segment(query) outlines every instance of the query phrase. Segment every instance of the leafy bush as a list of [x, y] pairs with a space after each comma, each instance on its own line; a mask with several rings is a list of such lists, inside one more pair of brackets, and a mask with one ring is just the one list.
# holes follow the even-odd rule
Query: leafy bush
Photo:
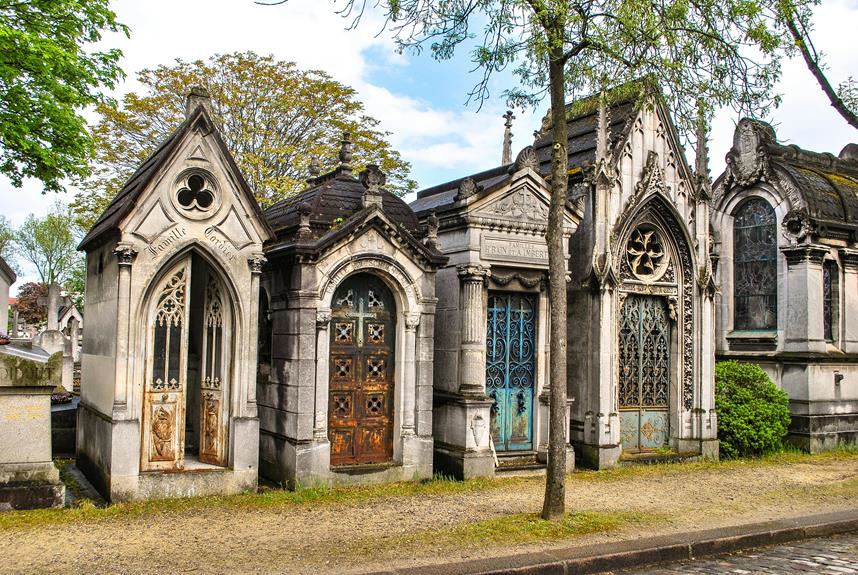
[[727, 361], [716, 364], [715, 373], [715, 405], [718, 418], [718, 433], [721, 455], [727, 458], [757, 456], [782, 449], [790, 419], [788, 394], [777, 387], [759, 365]]

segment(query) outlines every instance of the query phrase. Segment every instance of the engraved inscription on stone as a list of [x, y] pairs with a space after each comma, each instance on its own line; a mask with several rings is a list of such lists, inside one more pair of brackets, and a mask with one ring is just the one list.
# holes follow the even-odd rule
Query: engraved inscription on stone
[[487, 260], [529, 262], [545, 263], [548, 259], [548, 249], [544, 240], [515, 240], [502, 237], [483, 237], [481, 243], [481, 257]]

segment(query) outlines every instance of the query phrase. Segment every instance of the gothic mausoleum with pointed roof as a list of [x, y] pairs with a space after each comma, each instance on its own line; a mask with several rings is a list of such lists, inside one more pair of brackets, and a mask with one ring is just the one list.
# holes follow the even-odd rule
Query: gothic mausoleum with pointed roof
[[188, 96], [186, 119], [133, 174], [79, 246], [86, 254], [87, 272], [81, 394], [77, 431], [77, 464], [109, 500], [240, 492], [257, 487], [259, 428], [256, 404], [258, 297], [264, 242], [273, 236], [252, 194], [210, 117], [208, 97], [199, 91]]
[[837, 156], [779, 144], [772, 126], [758, 120], [742, 119], [735, 129], [733, 145], [726, 157], [727, 169], [715, 180], [713, 202], [714, 256], [717, 260], [717, 280], [720, 287], [717, 357], [759, 363], [789, 395], [792, 417], [789, 438], [799, 446], [812, 452], [858, 441], [858, 241], [858, 144], [849, 144]]

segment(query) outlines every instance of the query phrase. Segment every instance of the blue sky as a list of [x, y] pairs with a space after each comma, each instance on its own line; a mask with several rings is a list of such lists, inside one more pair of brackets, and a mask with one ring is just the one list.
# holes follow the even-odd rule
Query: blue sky
[[[460, 51], [453, 61], [437, 63], [425, 52], [421, 57], [397, 53], [388, 33], [378, 33], [382, 23], [378, 15], [369, 12], [356, 30], [344, 30], [348, 22], [334, 13], [334, 3], [327, 0], [290, 0], [281, 6], [265, 7], [248, 0], [115, 0], [112, 5], [120, 20], [132, 29], [131, 38], [108, 36], [103, 43], [124, 50], [122, 65], [129, 77], [116, 91], [116, 97], [139, 88], [134, 79], [137, 70], [170, 62], [174, 59], [207, 59], [211, 54], [250, 50], [297, 62], [300, 67], [324, 69], [337, 80], [356, 89], [369, 114], [380, 120], [382, 128], [391, 132], [391, 142], [413, 166], [413, 176], [423, 188], [497, 165], [501, 152], [505, 104], [500, 95], [512, 77], [500, 76], [492, 83], [492, 96], [478, 113], [475, 104], [465, 108], [467, 94], [479, 77], [470, 71], [468, 51]], [[779, 88], [785, 99], [773, 118], [780, 141], [835, 154], [849, 141], [858, 141], [858, 133], [835, 114], [801, 61], [791, 61], [784, 64], [784, 77]], [[815, 15], [817, 47], [825, 52], [834, 84], [851, 75], [858, 77], [858, 53], [853, 48], [858, 19], [858, 0], [823, 0]], [[6, 180], [0, 179], [0, 212], [19, 226], [29, 212], [44, 213], [55, 198], [41, 194], [38, 182], [26, 182], [24, 189], [14, 189]], [[711, 149], [713, 176], [723, 169], [723, 158], [730, 147], [736, 115], [724, 110], [715, 119]], [[537, 112], [516, 110], [514, 152], [530, 143], [545, 108], [544, 104]], [[33, 271], [25, 266], [22, 282], [33, 279]], [[71, 191], [59, 199], [70, 200]]]

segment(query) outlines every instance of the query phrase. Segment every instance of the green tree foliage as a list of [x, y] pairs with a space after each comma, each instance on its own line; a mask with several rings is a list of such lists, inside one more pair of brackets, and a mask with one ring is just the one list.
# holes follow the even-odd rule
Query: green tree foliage
[[410, 165], [387, 142], [388, 133], [378, 130], [379, 121], [367, 115], [354, 89], [337, 82], [322, 71], [300, 69], [293, 63], [247, 52], [213, 56], [207, 61], [184, 62], [178, 59], [175, 64], [141, 71], [137, 77], [145, 92], [126, 94], [119, 109], [103, 104], [97, 108], [102, 118], [94, 130], [97, 164], [94, 177], [84, 185], [85, 193], [78, 195], [74, 206], [80, 225], [87, 230], [130, 175], [155, 148], [184, 119], [185, 97], [193, 86], [205, 87], [211, 96], [213, 116], [238, 165], [263, 207], [304, 188], [311, 158], [318, 157], [323, 170], [335, 167], [343, 131], [350, 132], [354, 146], [354, 165], [359, 168], [373, 162], [388, 174], [388, 187], [400, 195], [416, 189], [416, 183], [409, 178]]
[[[553, 142], [547, 239], [549, 255], [550, 328], [551, 387], [548, 467], [543, 518], [557, 520], [563, 517], [565, 503], [566, 317], [566, 269], [562, 230], [567, 191], [567, 134], [564, 108], [569, 97], [609, 90], [632, 81], [666, 99], [682, 134], [696, 133], [704, 146], [706, 119], [715, 107], [729, 105], [749, 115], [764, 114], [775, 101], [771, 90], [780, 73], [779, 56], [784, 40], [768, 26], [773, 0], [461, 0], [438, 2], [428, 0], [333, 0], [355, 26], [366, 10], [376, 8], [385, 11], [387, 29], [392, 32], [401, 50], [419, 52], [427, 46], [437, 60], [451, 59], [462, 44], [471, 49], [471, 59], [482, 74], [470, 96], [481, 102], [489, 96], [489, 80], [494, 73], [512, 70], [520, 85], [504, 92], [511, 104], [532, 105], [548, 95], [552, 109], [545, 129], [550, 131]], [[288, 0], [273, 0], [282, 5]]]
[[717, 363], [715, 371], [716, 391], [715, 399], [721, 455], [727, 458], [757, 456], [782, 449], [790, 420], [789, 398], [786, 392], [778, 388], [758, 365], [727, 361]]
[[48, 214], [41, 218], [30, 214], [17, 232], [15, 241], [20, 258], [34, 265], [43, 283], [64, 285], [76, 267], [80, 265], [81, 256], [76, 250], [77, 241], [73, 233], [74, 228], [74, 216], [69, 208], [57, 201]]
[[117, 64], [122, 52], [114, 50], [88, 52], [85, 48], [101, 39], [102, 31], [128, 32], [126, 27], [116, 21], [115, 15], [108, 7], [108, 0], [0, 0], [0, 173], [6, 175], [17, 188], [25, 177], [37, 178], [43, 182], [46, 191], [62, 191], [61, 179], [82, 177], [88, 174], [88, 164], [92, 151], [92, 141], [79, 111], [88, 105], [105, 102], [102, 88], [112, 88], [123, 75]]

